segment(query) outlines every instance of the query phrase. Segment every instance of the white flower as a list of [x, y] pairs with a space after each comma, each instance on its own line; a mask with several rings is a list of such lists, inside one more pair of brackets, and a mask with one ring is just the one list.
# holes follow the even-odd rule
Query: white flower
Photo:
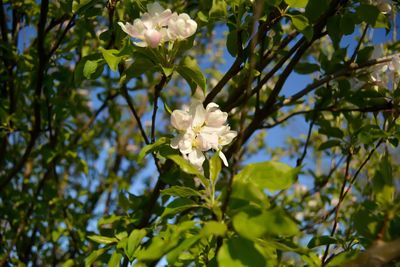
[[174, 128], [178, 130], [184, 131], [190, 127], [192, 122], [192, 118], [189, 113], [189, 112], [182, 110], [174, 110], [171, 115], [171, 123]]
[[[195, 99], [187, 110], [174, 110], [171, 115], [171, 124], [179, 133], [176, 137], [171, 140], [171, 147], [175, 149], [179, 149], [185, 159], [201, 170], [205, 157], [203, 153], [212, 149], [218, 151], [219, 155], [225, 166], [229, 166], [227, 160], [221, 150], [223, 146], [230, 144], [237, 134], [236, 131], [232, 131], [229, 126], [225, 124], [228, 116], [226, 112], [222, 112], [217, 104], [211, 103], [204, 109], [202, 102], [195, 98]], [[204, 98], [200, 94], [199, 98]]]
[[313, 200], [309, 200], [307, 204], [310, 208], [314, 208], [317, 207], [318, 203], [315, 199], [311, 199]]
[[150, 46], [150, 47], [154, 48], [166, 41], [168, 41], [166, 28], [169, 18], [173, 15], [170, 9], [164, 10], [162, 6], [156, 2], [155, 3], [147, 5], [148, 13], [147, 12], [142, 15], [140, 19], [135, 19], [133, 25], [129, 23], [124, 24], [121, 22], [117, 23], [121, 26], [122, 30], [132, 37], [136, 39], [143, 40], [139, 42], [134, 42], [135, 45], [142, 47]]
[[376, 0], [376, 5], [377, 7], [382, 13], [386, 14], [390, 12], [391, 12], [392, 7], [391, 6], [391, 1], [389, 0]]
[[209, 103], [206, 108], [206, 113], [207, 111], [205, 122], [207, 126], [216, 127], [220, 127], [226, 122], [228, 115], [226, 112], [223, 112], [220, 110], [218, 105], [214, 103]]
[[398, 55], [394, 55], [391, 60], [383, 65], [373, 68], [370, 74], [371, 83], [375, 85], [375, 90], [378, 90], [378, 86], [388, 88], [391, 83], [397, 84], [400, 77], [400, 56]]
[[185, 13], [180, 14], [174, 13], [170, 18], [168, 21], [168, 37], [172, 40], [180, 40], [185, 39], [193, 35], [196, 31], [197, 27], [197, 23], [189, 17], [189, 15]]
[[388, 65], [388, 69], [393, 72], [397, 74], [398, 76], [400, 73], [400, 57], [399, 55], [395, 55], [395, 57], [394, 55]]
[[154, 48], [161, 44], [165, 35], [165, 29], [160, 29], [158, 30], [152, 26], [154, 25], [150, 22], [145, 24], [141, 19], [135, 19], [134, 24], [126, 23], [125, 26], [122, 22], [118, 22], [124, 32], [125, 32], [132, 37], [142, 41], [134, 42], [134, 44], [141, 47], [145, 47], [149, 46]]
[[157, 2], [147, 5], [147, 13], [142, 14], [140, 18], [134, 20], [134, 24], [118, 22], [124, 32], [125, 32], [132, 37], [141, 41], [134, 42], [135, 45], [142, 47], [148, 47], [155, 48], [157, 47], [165, 42], [185, 39], [193, 35], [197, 28], [197, 23], [184, 13], [180, 14], [174, 13], [169, 9], [165, 9]]

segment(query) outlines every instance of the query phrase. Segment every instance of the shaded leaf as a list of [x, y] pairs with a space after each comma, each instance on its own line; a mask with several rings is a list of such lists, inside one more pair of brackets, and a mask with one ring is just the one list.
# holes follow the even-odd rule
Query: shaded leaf
[[312, 248], [320, 246], [332, 244], [336, 244], [337, 242], [338, 241], [334, 238], [330, 236], [315, 236], [317, 237], [313, 237], [309, 242], [307, 246], [308, 248]]
[[198, 85], [201, 88], [206, 92], [206, 79], [199, 67], [196, 60], [193, 58], [189, 57], [185, 57], [180, 63], [177, 67], [177, 70], [180, 75], [188, 82], [192, 90], [193, 93]]
[[167, 195], [186, 198], [188, 197], [195, 196], [201, 197], [203, 195], [197, 191], [191, 188], [182, 186], [172, 186], [172, 187], [165, 189], [161, 191], [162, 194]]
[[248, 266], [257, 266], [259, 267], [266, 266], [266, 261], [262, 254], [255, 248], [254, 243], [250, 241], [243, 238], [238, 237], [234, 237], [223, 241], [224, 242], [218, 253], [217, 257], [218, 265], [221, 266], [237, 267]]
[[174, 215], [181, 212], [191, 208], [200, 207], [200, 206], [193, 201], [188, 199], [180, 198], [176, 198], [178, 199], [173, 200], [165, 209], [161, 216], [161, 217], [165, 217], [170, 215]]

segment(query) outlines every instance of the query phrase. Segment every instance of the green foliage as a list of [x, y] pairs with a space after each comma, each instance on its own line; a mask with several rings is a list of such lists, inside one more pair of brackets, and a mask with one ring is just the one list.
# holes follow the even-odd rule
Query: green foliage
[[302, 8], [306, 7], [309, 1], [307, 0], [285, 0], [285, 1], [290, 7], [297, 8]]
[[[390, 244], [400, 239], [399, 163], [400, 115], [399, 59], [400, 43], [397, 39], [398, 6], [378, 5], [377, 1], [282, 0], [262, 1], [239, 0], [161, 1], [161, 6], [179, 14], [185, 13], [197, 22], [196, 34], [172, 42], [167, 35], [157, 47], [140, 47], [134, 44], [139, 40], [124, 33], [118, 22], [135, 24], [136, 19], [143, 15], [152, 1], [105, 1], [83, 0], [53, 1], [16, 0], [0, 2], [0, 266], [245, 266], [344, 266], [355, 263], [359, 266], [367, 266], [363, 259], [379, 259], [389, 266], [398, 266], [400, 251], [389, 257], [387, 251], [369, 255], [375, 244]], [[206, 96], [203, 106], [216, 102], [223, 112], [207, 110], [202, 128], [182, 119], [182, 124], [189, 124], [195, 138], [181, 141], [177, 150], [170, 146], [172, 138], [186, 132], [172, 130], [170, 117], [174, 109], [187, 107], [202, 99], [196, 88], [201, 88]], [[153, 24], [146, 21], [146, 30], [165, 31], [171, 28], [161, 20]], [[205, 157], [202, 167], [192, 165], [188, 160], [192, 151]], [[154, 31], [141, 32], [135, 37], [154, 38]], [[229, 129], [239, 134], [229, 144], [230, 134]], [[225, 155], [230, 165], [226, 167], [220, 158]], [[218, 126], [229, 122], [230, 129]], [[190, 27], [179, 25], [182, 32]]]
[[177, 67], [177, 71], [189, 84], [192, 90], [193, 93], [198, 85], [205, 92], [207, 88], [206, 87], [206, 80], [197, 63], [195, 59], [188, 57], [184, 57], [180, 63]]
[[251, 183], [257, 186], [258, 188], [267, 189], [271, 191], [287, 189], [291, 186], [298, 172], [298, 170], [291, 167], [286, 164], [279, 162], [269, 161], [271, 162], [265, 162], [250, 164], [245, 167], [241, 172], [239, 172], [235, 178], [235, 181], [246, 183]]

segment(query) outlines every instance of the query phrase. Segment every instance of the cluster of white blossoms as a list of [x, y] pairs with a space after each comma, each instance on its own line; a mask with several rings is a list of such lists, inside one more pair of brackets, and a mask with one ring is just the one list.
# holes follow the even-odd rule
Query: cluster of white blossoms
[[[393, 83], [396, 84], [398, 83], [400, 76], [400, 54], [396, 54], [391, 56], [391, 60], [385, 63], [376, 66], [371, 68], [370, 79], [373, 84], [378, 88], [378, 86], [382, 87], [386, 87]], [[383, 49], [382, 45], [377, 45], [379, 46], [375, 46], [372, 57], [377, 59], [382, 57], [385, 53], [384, 49]]]
[[227, 159], [221, 150], [223, 146], [228, 145], [237, 136], [237, 132], [230, 129], [230, 126], [226, 123], [228, 115], [226, 112], [222, 112], [216, 103], [209, 103], [205, 109], [203, 106], [202, 101], [194, 100], [189, 107], [179, 110], [174, 110], [171, 115], [171, 125], [178, 131], [178, 135], [171, 140], [171, 147], [175, 149], [179, 149], [184, 158], [199, 169], [201, 169], [205, 158], [204, 152], [211, 150], [211, 149], [219, 151], [219, 155], [225, 166], [228, 166]]
[[140, 18], [134, 20], [133, 25], [129, 23], [125, 24], [121, 22], [117, 23], [121, 26], [122, 30], [132, 37], [141, 41], [133, 43], [136, 45], [142, 47], [150, 47], [155, 48], [161, 45], [165, 42], [171, 42], [185, 39], [193, 35], [196, 31], [197, 27], [197, 23], [193, 20], [185, 13], [179, 14], [175, 12], [174, 13], [169, 9], [165, 9], [157, 2], [147, 5], [148, 12], [142, 14]]

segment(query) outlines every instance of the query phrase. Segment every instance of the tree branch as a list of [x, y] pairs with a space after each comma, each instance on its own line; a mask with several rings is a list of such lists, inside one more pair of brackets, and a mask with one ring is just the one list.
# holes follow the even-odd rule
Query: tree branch
[[39, 61], [38, 64], [38, 69], [36, 79], [36, 84], [34, 93], [33, 108], [34, 112], [33, 128], [31, 132], [29, 141], [24, 153], [21, 159], [16, 163], [14, 168], [10, 170], [7, 176], [0, 183], [0, 193], [5, 187], [23, 167], [28, 159], [38, 137], [39, 137], [41, 122], [41, 105], [40, 101], [41, 97], [44, 78], [44, 73], [46, 68], [47, 60], [45, 53], [45, 49], [44, 44], [45, 40], [45, 28], [47, 17], [49, 0], [42, 0], [40, 10], [40, 16], [38, 24], [38, 40], [37, 45]]

